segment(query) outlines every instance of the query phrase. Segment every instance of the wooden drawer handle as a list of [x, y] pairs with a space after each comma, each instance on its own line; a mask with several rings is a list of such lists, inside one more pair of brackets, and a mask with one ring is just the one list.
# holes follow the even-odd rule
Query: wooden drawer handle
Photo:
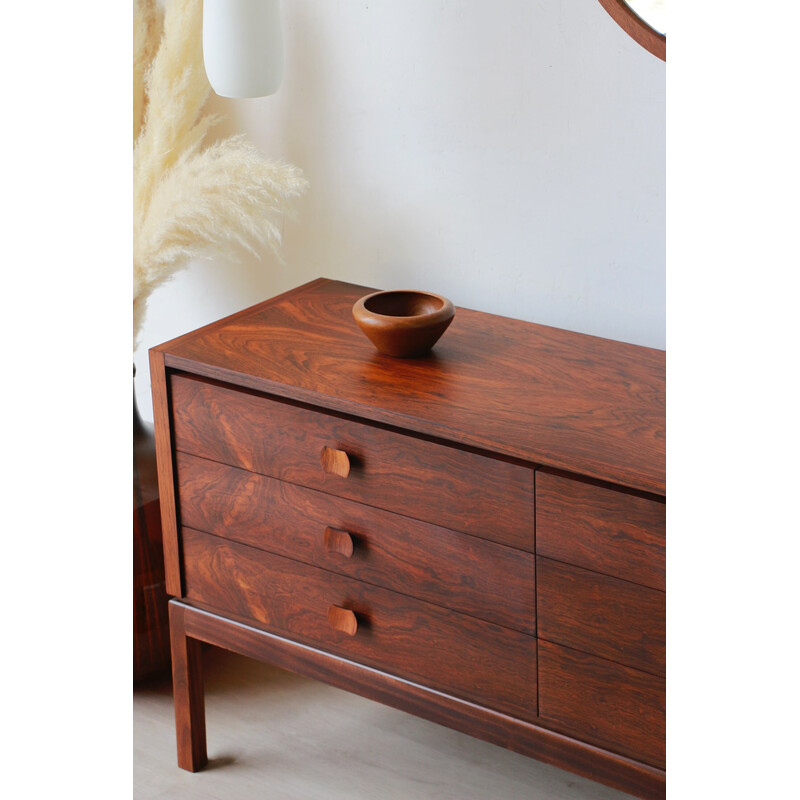
[[350, 636], [354, 636], [357, 631], [357, 618], [353, 611], [332, 605], [328, 609], [328, 620], [332, 628], [342, 632]]
[[332, 553], [336, 553], [348, 558], [352, 557], [354, 547], [353, 540], [350, 534], [346, 531], [329, 527], [326, 527], [324, 534], [324, 544], [327, 551]]
[[350, 469], [350, 461], [346, 451], [335, 449], [325, 446], [321, 452], [321, 461], [324, 472], [345, 478], [349, 475]]

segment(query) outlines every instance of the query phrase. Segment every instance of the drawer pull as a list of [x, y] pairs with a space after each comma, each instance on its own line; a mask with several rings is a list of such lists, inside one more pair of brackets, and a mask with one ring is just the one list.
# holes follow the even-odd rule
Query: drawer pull
[[350, 461], [346, 451], [335, 449], [325, 446], [321, 452], [321, 461], [324, 472], [345, 478], [349, 475], [350, 469]]
[[352, 557], [354, 547], [352, 537], [347, 531], [326, 527], [324, 534], [324, 544], [327, 551], [332, 553], [336, 553], [348, 558]]
[[328, 609], [328, 620], [332, 628], [342, 632], [350, 636], [354, 636], [357, 631], [357, 618], [353, 611], [332, 605]]

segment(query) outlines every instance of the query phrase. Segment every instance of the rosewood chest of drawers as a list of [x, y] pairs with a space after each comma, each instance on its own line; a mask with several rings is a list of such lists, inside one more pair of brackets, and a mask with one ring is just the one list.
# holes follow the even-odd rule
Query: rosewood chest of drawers
[[344, 688], [646, 798], [665, 795], [665, 356], [663, 352], [461, 309], [431, 355], [400, 360], [378, 354], [352, 321], [351, 306], [370, 289], [321, 279], [151, 350], [151, 369], [171, 632], [179, 766], [195, 771], [207, 763], [200, 643], [208, 642]]

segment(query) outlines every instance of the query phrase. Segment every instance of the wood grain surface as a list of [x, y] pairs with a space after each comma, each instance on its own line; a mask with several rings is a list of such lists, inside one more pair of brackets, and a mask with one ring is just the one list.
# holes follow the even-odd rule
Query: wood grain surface
[[[175, 449], [293, 483], [532, 551], [534, 547], [533, 472], [528, 468], [372, 426], [177, 374], [171, 378]], [[320, 455], [325, 447], [347, 452], [350, 465], [347, 477], [328, 473], [322, 467]]]
[[171, 418], [167, 379], [163, 352], [153, 348], [149, 354], [154, 420], [154, 429], [157, 463], [160, 509], [162, 525], [162, 540], [165, 570], [165, 589], [168, 594], [179, 597], [182, 593], [181, 570], [178, 527], [176, 510], [173, 469], [173, 444], [171, 434]]
[[[150, 350], [169, 591], [185, 598], [171, 607], [179, 763], [194, 770], [206, 760], [199, 639], [298, 671], [648, 798], [664, 797], [663, 591], [665, 587], [665, 356], [664, 352], [462, 309], [429, 356], [399, 360], [378, 354], [353, 321], [352, 305], [373, 289], [320, 279]], [[537, 558], [539, 598], [544, 624], [536, 619]]]
[[167, 366], [202, 375], [534, 463], [555, 467], [654, 493], [665, 494], [665, 352], [459, 308], [449, 329], [427, 357], [400, 360], [377, 353], [352, 319], [352, 304], [374, 289], [319, 278], [283, 297], [266, 302], [161, 346]]
[[536, 550], [540, 555], [634, 582], [663, 591], [665, 587], [666, 506], [661, 500], [566, 476], [539, 470], [536, 474]]
[[[535, 559], [534, 555], [354, 502], [178, 452], [177, 467], [183, 525], [244, 543], [515, 629], [535, 635]], [[346, 558], [330, 542], [342, 540], [342, 534], [349, 535], [352, 553]], [[340, 532], [339, 536], [325, 533], [331, 530]]]
[[537, 606], [538, 634], [541, 638], [665, 677], [665, 593], [636, 584], [544, 558], [537, 558]]
[[[182, 542], [185, 559], [186, 597], [189, 601], [278, 633], [428, 686], [528, 720], [536, 719], [536, 640], [530, 636], [288, 559], [183, 527]], [[357, 620], [357, 632], [352, 636], [332, 629], [328, 616], [331, 605], [351, 611]]]
[[205, 721], [205, 710], [201, 642], [186, 636], [183, 624], [184, 617], [180, 606], [170, 602], [169, 607], [170, 632], [178, 766], [194, 773], [203, 768], [208, 763]]
[[[179, 613], [182, 631], [188, 636], [273, 664], [296, 673], [360, 695], [463, 732], [500, 746], [588, 777], [646, 800], [662, 800], [665, 796], [665, 774], [663, 770], [635, 761], [533, 723], [529, 723], [408, 681], [313, 647], [308, 646], [173, 600], [170, 604]], [[524, 786], [526, 791], [538, 791], [538, 786]]]
[[666, 35], [657, 31], [637, 15], [625, 0], [599, 0], [601, 5], [626, 33], [648, 51], [662, 60], [666, 61]]
[[568, 648], [539, 640], [539, 708], [542, 719], [554, 723], [562, 731], [660, 768], [665, 767], [665, 679]]

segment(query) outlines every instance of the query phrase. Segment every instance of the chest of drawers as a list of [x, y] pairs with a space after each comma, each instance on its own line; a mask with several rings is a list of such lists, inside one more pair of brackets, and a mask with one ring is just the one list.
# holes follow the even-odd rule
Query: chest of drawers
[[665, 601], [664, 352], [460, 309], [446, 335], [427, 358], [395, 359], [377, 354], [352, 321], [351, 306], [370, 289], [322, 279], [150, 350], [170, 622], [179, 766], [196, 771], [207, 762], [200, 643], [208, 642], [347, 689], [646, 798], [664, 796]]

